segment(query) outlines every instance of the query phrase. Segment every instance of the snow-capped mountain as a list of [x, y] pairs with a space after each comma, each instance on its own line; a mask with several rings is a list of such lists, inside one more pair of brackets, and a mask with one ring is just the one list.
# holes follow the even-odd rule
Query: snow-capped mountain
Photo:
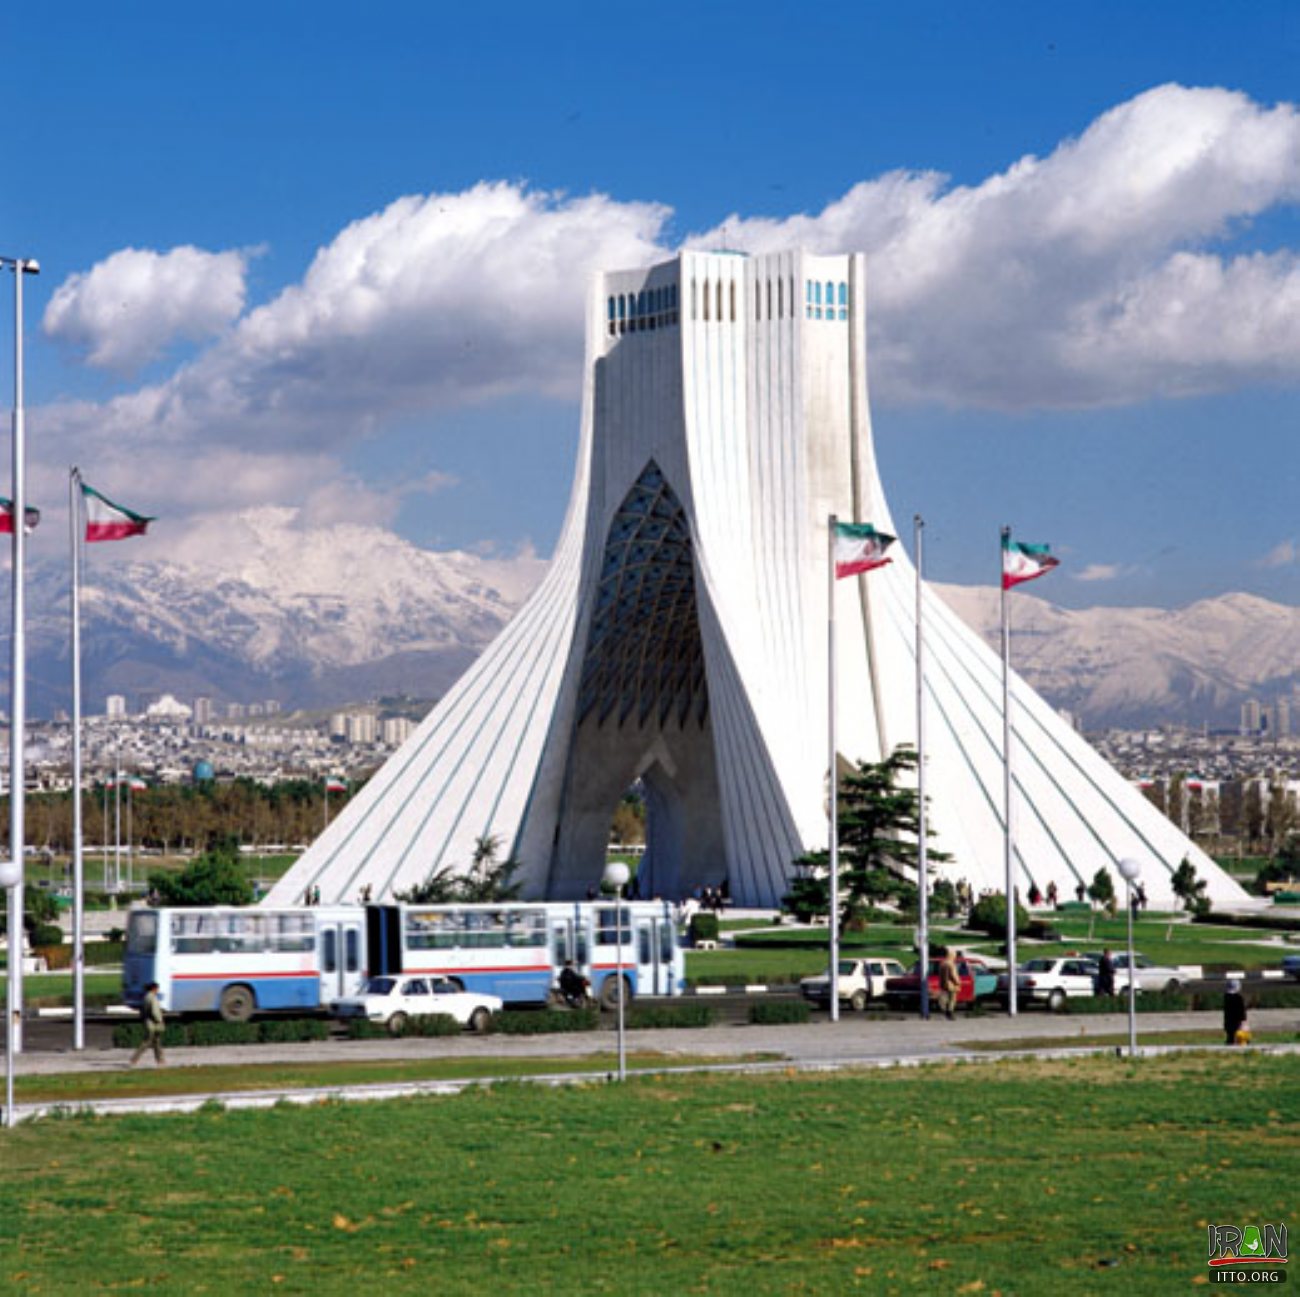
[[[390, 693], [437, 697], [493, 638], [539, 581], [546, 564], [530, 553], [508, 558], [423, 550], [380, 527], [350, 523], [324, 528], [305, 527], [294, 509], [260, 509], [240, 515], [207, 542], [132, 562], [125, 547], [89, 554], [83, 585], [83, 675], [87, 712], [100, 711], [107, 693], [171, 692], [186, 700], [205, 693], [219, 700], [249, 702], [276, 697], [285, 707], [330, 706]], [[1021, 591], [1015, 595], [1013, 665], [1052, 702], [1077, 714], [1087, 727], [1180, 721], [1235, 725], [1241, 700], [1286, 696], [1300, 686], [1300, 610], [1241, 593], [1208, 599], [1179, 610], [1104, 607], [1071, 611]], [[37, 717], [70, 704], [67, 566], [39, 559], [32, 564], [28, 595], [30, 708]], [[988, 588], [938, 586], [940, 595], [996, 649], [998, 642], [998, 591]]]
[[[1056, 706], [1069, 709], [1090, 729], [1106, 725], [1139, 726], [1165, 722], [1203, 723], [1236, 726], [1241, 702], [1252, 696], [1266, 702], [1300, 690], [1300, 610], [1240, 592], [1202, 600], [1180, 609], [1107, 607], [1071, 611], [1018, 591], [1014, 597], [1012, 666]], [[938, 586], [937, 591], [959, 615], [997, 649], [1000, 643], [999, 591], [993, 588]]]
[[[263, 509], [240, 515], [225, 545], [205, 561], [124, 561], [118, 546], [110, 556], [91, 551], [82, 584], [83, 683], [88, 711], [100, 711], [105, 694], [167, 691], [187, 700], [204, 693], [230, 702], [278, 698], [284, 706], [326, 706], [397, 691], [427, 698], [441, 693], [494, 637], [540, 578], [546, 564], [528, 553], [508, 559], [422, 550], [381, 528], [347, 523], [324, 529], [300, 529], [292, 509]], [[56, 564], [33, 563], [29, 585], [29, 688], [34, 715], [70, 704], [68, 571]]]

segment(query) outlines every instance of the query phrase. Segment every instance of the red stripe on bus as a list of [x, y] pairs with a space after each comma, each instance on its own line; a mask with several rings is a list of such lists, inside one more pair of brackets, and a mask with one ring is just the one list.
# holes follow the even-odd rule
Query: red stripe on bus
[[424, 968], [407, 968], [400, 974], [389, 974], [393, 976], [405, 976], [450, 974], [529, 973], [551, 972], [551, 966], [547, 964], [530, 966], [469, 966], [465, 967], [443, 966]]

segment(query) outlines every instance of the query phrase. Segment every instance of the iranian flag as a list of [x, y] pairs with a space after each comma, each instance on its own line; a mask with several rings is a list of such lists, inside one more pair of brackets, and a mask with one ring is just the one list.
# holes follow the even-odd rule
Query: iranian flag
[[894, 536], [876, 530], [871, 524], [842, 523], [836, 522], [835, 527], [834, 550], [835, 574], [837, 579], [869, 571], [893, 561], [884, 556], [885, 550], [896, 540]]
[[1002, 559], [1002, 587], [1004, 591], [1019, 584], [1042, 576], [1059, 564], [1059, 560], [1051, 556], [1048, 545], [1016, 542], [1004, 536]]
[[132, 777], [127, 782], [127, 786], [132, 792], [147, 791], [148, 785], [144, 779], [137, 777]]
[[84, 482], [81, 485], [86, 511], [86, 527], [85, 538], [86, 542], [114, 541], [146, 533], [148, 525], [154, 518], [137, 514], [116, 504]]
[[347, 791], [347, 784], [346, 780], [336, 777], [331, 777], [326, 779], [324, 787], [327, 793], [341, 793]]
[[[13, 534], [14, 505], [9, 498], [0, 497], [0, 534]], [[40, 511], [32, 506], [26, 506], [25, 510], [26, 518], [25, 532], [29, 534], [35, 530], [40, 520]]]

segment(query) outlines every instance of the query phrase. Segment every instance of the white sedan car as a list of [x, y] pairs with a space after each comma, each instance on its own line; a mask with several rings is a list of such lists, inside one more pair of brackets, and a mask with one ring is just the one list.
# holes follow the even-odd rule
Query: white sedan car
[[502, 1009], [504, 1003], [499, 997], [463, 991], [446, 978], [402, 975], [370, 977], [359, 993], [331, 1001], [330, 1013], [340, 1018], [363, 1018], [385, 1025], [391, 1034], [400, 1035], [411, 1017], [442, 1015], [452, 1017], [462, 1025], [481, 1033], [488, 1029], [493, 1015]]
[[[1035, 958], [1021, 964], [1017, 976], [1017, 999], [1024, 1003], [1044, 1003], [1052, 1012], [1059, 1012], [1064, 1008], [1067, 998], [1093, 996], [1098, 969], [1091, 960], [1076, 956]], [[1002, 974], [998, 980], [999, 996], [1004, 1000], [1008, 998], [1008, 974]]]
[[[1138, 991], [1162, 991], [1173, 992], [1179, 990], [1186, 976], [1179, 968], [1156, 964], [1140, 953], [1134, 953], [1135, 984]], [[1121, 951], [1113, 954], [1114, 976], [1114, 989], [1116, 994], [1126, 993], [1129, 983], [1128, 954]]]

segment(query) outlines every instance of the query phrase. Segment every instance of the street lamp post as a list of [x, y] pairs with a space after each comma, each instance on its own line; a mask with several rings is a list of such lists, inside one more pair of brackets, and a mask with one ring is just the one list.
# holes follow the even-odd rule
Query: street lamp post
[[1136, 987], [1133, 919], [1133, 888], [1141, 872], [1141, 863], [1131, 858], [1122, 858], [1117, 863], [1117, 868], [1126, 883], [1128, 996], [1129, 1042], [1129, 1055], [1131, 1060], [1136, 1057]]
[[[6, 1086], [4, 1116], [4, 1126], [9, 1127], [15, 1126], [14, 1101], [14, 1042], [11, 1012], [6, 1012], [6, 1047]], [[22, 861], [11, 858], [0, 862], [0, 887], [10, 899], [15, 892], [21, 892], [19, 885], [22, 880]], [[12, 929], [10, 929], [8, 964], [10, 971], [10, 984], [12, 987], [13, 950]]]
[[614, 861], [606, 865], [603, 878], [605, 886], [613, 890], [615, 897], [615, 912], [617, 959], [617, 1028], [618, 1080], [622, 1083], [626, 1078], [625, 1027], [625, 980], [623, 970], [623, 925], [622, 902], [623, 889], [629, 880], [630, 872], [626, 862]]
[[[11, 606], [12, 610], [10, 680], [10, 862], [17, 875], [8, 889], [8, 932], [6, 1049], [11, 1069], [13, 1055], [22, 1049], [22, 952], [25, 846], [25, 560], [26, 520], [23, 334], [23, 276], [39, 273], [39, 263], [33, 259], [0, 256], [0, 264], [13, 269], [15, 286], [14, 399], [12, 425]], [[6, 1109], [12, 1120], [12, 1104]]]

